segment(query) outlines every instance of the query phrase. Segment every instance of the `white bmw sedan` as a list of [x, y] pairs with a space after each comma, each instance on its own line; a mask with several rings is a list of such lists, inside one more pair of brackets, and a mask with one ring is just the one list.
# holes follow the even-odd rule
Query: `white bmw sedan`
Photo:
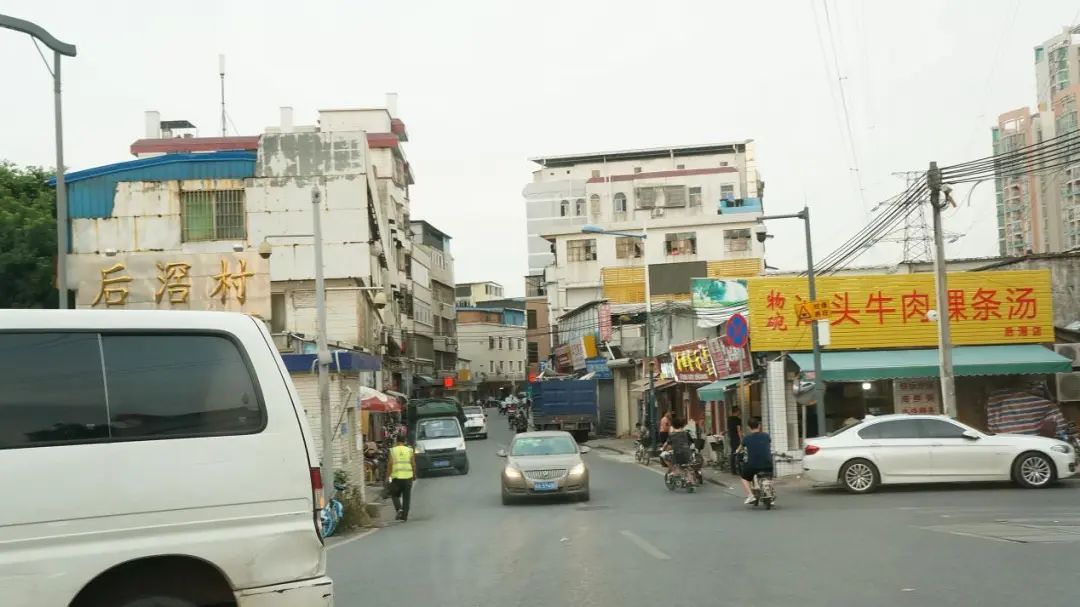
[[945, 416], [895, 414], [875, 417], [871, 416], [823, 437], [808, 439], [803, 460], [804, 475], [815, 482], [838, 483], [851, 493], [869, 493], [882, 484], [993, 481], [1011, 480], [1028, 489], [1045, 487], [1076, 474], [1077, 455], [1067, 442], [1037, 436], [1013, 434], [985, 434]]

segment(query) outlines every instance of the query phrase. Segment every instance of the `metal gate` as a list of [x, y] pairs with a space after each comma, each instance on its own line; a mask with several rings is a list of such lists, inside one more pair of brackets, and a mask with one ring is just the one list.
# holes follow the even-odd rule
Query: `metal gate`
[[597, 380], [597, 434], [607, 436], [614, 436], [616, 432], [616, 414], [615, 405], [614, 382], [611, 380]]

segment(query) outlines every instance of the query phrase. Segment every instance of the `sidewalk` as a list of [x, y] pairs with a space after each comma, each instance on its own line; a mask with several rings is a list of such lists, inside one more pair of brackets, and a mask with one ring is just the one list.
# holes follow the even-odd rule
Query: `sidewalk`
[[[596, 449], [601, 449], [626, 455], [633, 456], [635, 450], [634, 439], [604, 438], [597, 438], [589, 441], [587, 445]], [[702, 476], [706, 482], [729, 489], [740, 488], [740, 478], [726, 471], [715, 469], [708, 466], [702, 469]], [[774, 480], [775, 486], [810, 486], [809, 482], [803, 480], [800, 475], [785, 475]], [[661, 467], [657, 458], [651, 458], [650, 467]]]

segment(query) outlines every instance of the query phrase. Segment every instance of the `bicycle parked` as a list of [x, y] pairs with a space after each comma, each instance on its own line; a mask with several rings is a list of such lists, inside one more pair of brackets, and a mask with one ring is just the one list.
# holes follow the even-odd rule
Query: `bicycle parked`
[[329, 537], [333, 535], [344, 515], [344, 504], [338, 499], [337, 495], [346, 489], [346, 485], [339, 483], [334, 483], [335, 492], [326, 505], [319, 511], [320, 531], [323, 538]]

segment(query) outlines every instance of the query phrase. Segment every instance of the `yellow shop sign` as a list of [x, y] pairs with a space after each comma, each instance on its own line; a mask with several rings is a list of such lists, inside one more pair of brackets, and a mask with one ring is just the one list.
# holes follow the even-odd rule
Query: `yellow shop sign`
[[[834, 276], [817, 279], [817, 301], [828, 300], [831, 341], [829, 350], [936, 346], [938, 325], [927, 314], [937, 306], [934, 274]], [[953, 343], [959, 345], [1050, 342], [1054, 340], [1050, 275], [1048, 270], [961, 272], [948, 274], [945, 311], [950, 319]], [[803, 304], [810, 302], [806, 278], [752, 278], [748, 280], [749, 300], [750, 344], [753, 351], [798, 351], [811, 349], [811, 324]]]

